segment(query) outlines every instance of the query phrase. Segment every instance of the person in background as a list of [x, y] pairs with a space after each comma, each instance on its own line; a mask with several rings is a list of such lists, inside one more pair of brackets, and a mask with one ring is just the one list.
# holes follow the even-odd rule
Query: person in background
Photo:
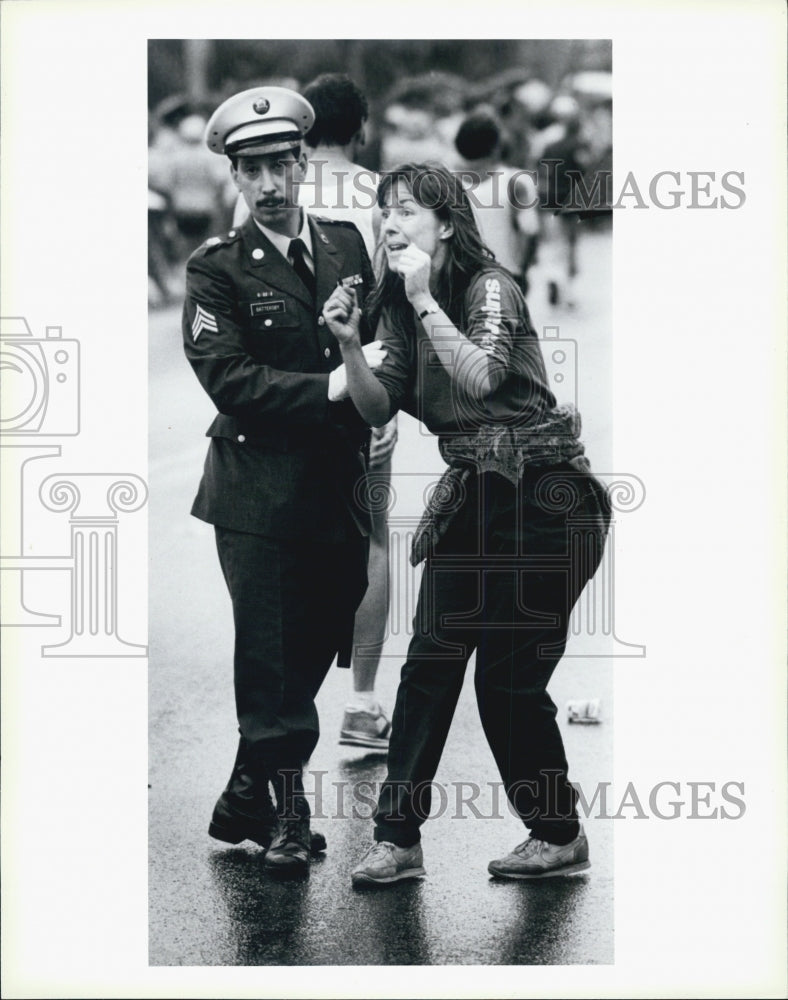
[[494, 877], [525, 880], [571, 874], [589, 868], [589, 852], [548, 683], [564, 651], [573, 606], [601, 560], [610, 517], [608, 494], [592, 474], [579, 437], [580, 419], [573, 406], [557, 406], [525, 301], [514, 279], [482, 243], [467, 195], [458, 176], [435, 164], [408, 164], [384, 174], [378, 193], [387, 266], [364, 310], [387, 355], [374, 374], [364, 359], [360, 336], [360, 308], [352, 289], [336, 289], [323, 308], [327, 324], [340, 343], [351, 397], [369, 424], [382, 424], [401, 406], [435, 433], [448, 468], [433, 493], [414, 539], [411, 563], [426, 559], [411, 639], [393, 713], [387, 775], [375, 811], [375, 842], [352, 873], [353, 886], [379, 886], [425, 874], [419, 830], [430, 813], [432, 786], [472, 652], [476, 651], [475, 684], [480, 719], [512, 808], [531, 836], [487, 868]]
[[[321, 74], [304, 88], [303, 95], [314, 109], [315, 123], [305, 136], [309, 154], [305, 178], [299, 189], [299, 204], [314, 216], [352, 222], [361, 233], [370, 258], [374, 259], [378, 219], [376, 196], [378, 175], [354, 163], [357, 152], [364, 144], [368, 105], [363, 93], [347, 75]], [[339, 739], [340, 744], [384, 751], [388, 748], [390, 723], [376, 696], [375, 684], [384, 642], [389, 603], [389, 538], [387, 509], [381, 509], [379, 504], [370, 504], [371, 530], [367, 591], [356, 615], [352, 664], [353, 691], [346, 704]], [[371, 496], [387, 496], [391, 477], [392, 454], [397, 438], [397, 424], [395, 416], [387, 425], [373, 430], [370, 444], [369, 479]], [[240, 225], [248, 211], [242, 198], [238, 201], [233, 224]]]
[[467, 81], [455, 75], [441, 72], [431, 72], [405, 78], [397, 82], [385, 99], [381, 125], [381, 164], [383, 171], [406, 160], [435, 161], [452, 168], [457, 167], [459, 158], [454, 147], [453, 139], [463, 118], [468, 91]]
[[149, 306], [167, 306], [176, 293], [174, 285], [174, 268], [184, 263], [178, 257], [178, 230], [167, 189], [168, 163], [172, 150], [182, 145], [175, 129], [161, 124], [154, 115], [150, 117], [148, 129], [148, 252]]
[[366, 125], [369, 113], [368, 103], [364, 94], [349, 77], [343, 74], [326, 73], [317, 77], [304, 88], [303, 95], [312, 103], [315, 113], [315, 124], [304, 137], [310, 153], [305, 181], [300, 190], [300, 203], [310, 211], [353, 222], [364, 239], [370, 259], [374, 259], [379, 223], [376, 199], [378, 178], [375, 172], [358, 165], [355, 159], [366, 143]]
[[[161, 306], [167, 306], [171, 299], [171, 291], [169, 285], [169, 267], [166, 248], [166, 228], [169, 217], [169, 207], [166, 197], [149, 186], [148, 191], [148, 253], [149, 303]], [[151, 303], [150, 287], [152, 285], [157, 293], [157, 298]]]
[[546, 144], [556, 138], [561, 133], [556, 131], [556, 123], [550, 111], [550, 106], [554, 96], [554, 90], [543, 81], [537, 78], [532, 78], [514, 90], [512, 97], [524, 139], [525, 149], [525, 162], [528, 167], [535, 167]]
[[354, 616], [366, 588], [369, 520], [358, 486], [365, 476], [369, 429], [347, 397], [339, 349], [320, 312], [337, 284], [348, 285], [362, 302], [375, 281], [359, 230], [349, 223], [314, 220], [298, 204], [298, 189], [307, 168], [303, 137], [315, 118], [310, 103], [295, 92], [276, 87], [257, 87], [232, 96], [213, 113], [204, 133], [211, 155], [228, 156], [231, 175], [251, 214], [241, 227], [207, 240], [189, 259], [182, 327], [185, 355], [218, 412], [207, 433], [210, 443], [192, 514], [214, 526], [218, 556], [232, 602], [235, 629], [234, 688], [240, 739], [232, 774], [213, 811], [208, 833], [229, 844], [248, 839], [267, 849], [262, 867], [276, 875], [306, 875], [311, 851], [325, 848], [325, 839], [310, 831], [310, 811], [303, 784], [303, 768], [316, 746], [320, 727], [314, 699], [333, 661], [349, 666]]
[[185, 260], [191, 252], [211, 234], [221, 228], [223, 209], [223, 197], [226, 181], [226, 172], [223, 167], [203, 144], [206, 121], [201, 115], [191, 114], [182, 119], [177, 128], [179, 143], [163, 160], [160, 184], [168, 199], [178, 229], [181, 260]]
[[491, 107], [478, 107], [464, 119], [455, 138], [455, 146], [464, 163], [460, 174], [468, 192], [483, 241], [493, 252], [496, 258], [517, 280], [524, 294], [528, 291], [528, 271], [536, 257], [540, 222], [536, 184], [528, 174], [504, 163], [504, 140], [502, 127]]
[[551, 104], [550, 111], [554, 121], [552, 138], [542, 149], [539, 161], [539, 187], [545, 234], [543, 262], [548, 285], [548, 300], [551, 305], [566, 305], [569, 309], [576, 306], [575, 284], [578, 271], [577, 247], [580, 229], [577, 214], [559, 211], [567, 206], [573, 194], [572, 179], [584, 173], [588, 158], [580, 105], [572, 95], [558, 95]]

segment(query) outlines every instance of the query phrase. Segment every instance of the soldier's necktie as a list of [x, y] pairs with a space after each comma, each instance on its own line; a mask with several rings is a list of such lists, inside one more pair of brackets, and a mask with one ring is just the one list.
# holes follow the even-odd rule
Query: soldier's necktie
[[315, 299], [316, 289], [315, 277], [306, 262], [305, 256], [306, 250], [305, 244], [299, 237], [290, 242], [288, 254], [296, 273], [308, 290], [312, 299]]

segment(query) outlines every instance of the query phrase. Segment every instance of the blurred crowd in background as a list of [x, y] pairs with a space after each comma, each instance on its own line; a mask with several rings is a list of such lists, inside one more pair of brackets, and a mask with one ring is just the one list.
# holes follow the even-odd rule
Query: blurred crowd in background
[[[259, 85], [285, 86], [299, 91], [321, 72], [346, 72], [367, 96], [369, 107], [365, 145], [356, 160], [370, 170], [383, 171], [405, 161], [438, 161], [455, 170], [472, 170], [475, 164], [495, 160], [501, 170], [531, 171], [538, 187], [538, 205], [520, 226], [527, 234], [529, 247], [521, 278], [536, 259], [554, 261], [548, 301], [572, 306], [572, 283], [577, 271], [578, 212], [557, 211], [568, 202], [567, 171], [580, 173], [589, 192], [600, 173], [612, 171], [612, 57], [610, 43], [604, 40], [408, 41], [252, 41], [162, 40], [149, 42], [149, 297], [152, 306], [165, 305], [181, 296], [183, 264], [190, 253], [208, 237], [230, 228], [237, 197], [226, 158], [210, 152], [203, 141], [205, 125], [212, 111], [229, 95]], [[602, 211], [584, 215], [583, 226], [609, 226], [609, 214]]]

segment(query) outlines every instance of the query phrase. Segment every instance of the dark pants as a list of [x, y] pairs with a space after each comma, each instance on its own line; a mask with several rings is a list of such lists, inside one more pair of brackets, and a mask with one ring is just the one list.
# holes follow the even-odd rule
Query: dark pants
[[564, 651], [571, 609], [600, 562], [609, 521], [609, 506], [602, 486], [589, 475], [576, 472], [568, 465], [528, 471], [517, 487], [493, 472], [471, 478], [465, 500], [425, 566], [408, 657], [402, 671], [392, 722], [387, 775], [377, 806], [375, 838], [407, 847], [417, 842], [431, 803], [429, 784], [434, 779], [463, 682], [464, 671], [471, 653], [476, 650], [475, 688], [481, 721], [512, 807], [536, 838], [565, 844], [577, 835], [576, 793], [569, 781], [567, 760], [547, 684]]
[[358, 534], [339, 543], [287, 542], [216, 527], [216, 539], [220, 562], [232, 600], [235, 629], [234, 675], [236, 707], [240, 731], [251, 757], [273, 783], [281, 804], [276, 775], [300, 773], [303, 763], [311, 756], [319, 736], [319, 721], [314, 699], [339, 649], [350, 648], [354, 612], [366, 588], [367, 539]]

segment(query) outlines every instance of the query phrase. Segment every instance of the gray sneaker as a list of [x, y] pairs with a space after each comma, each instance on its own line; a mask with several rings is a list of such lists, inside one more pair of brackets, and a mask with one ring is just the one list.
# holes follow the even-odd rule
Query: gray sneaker
[[495, 877], [509, 879], [534, 879], [573, 874], [590, 868], [588, 842], [581, 824], [579, 835], [567, 845], [554, 845], [532, 837], [515, 847], [513, 851], [502, 859], [491, 861], [488, 866], [489, 873]]
[[352, 871], [351, 878], [353, 886], [366, 886], [390, 883], [426, 875], [423, 865], [423, 856], [420, 842], [408, 848], [399, 847], [389, 842], [375, 842], [359, 864]]
[[379, 706], [377, 712], [345, 710], [339, 741], [340, 745], [350, 745], [382, 750], [388, 750], [391, 724]]

